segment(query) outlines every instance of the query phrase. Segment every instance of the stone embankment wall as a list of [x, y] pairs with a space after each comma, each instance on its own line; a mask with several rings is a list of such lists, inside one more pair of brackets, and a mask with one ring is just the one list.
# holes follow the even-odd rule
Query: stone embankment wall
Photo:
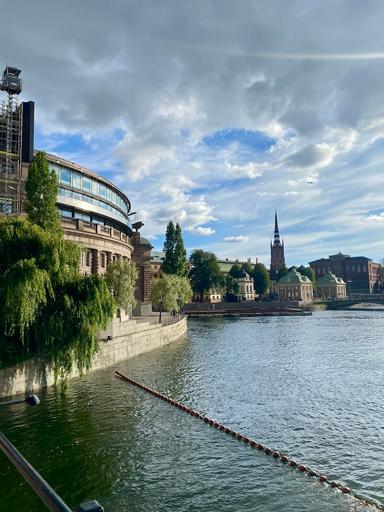
[[[160, 347], [175, 341], [184, 335], [187, 330], [187, 319], [183, 316], [180, 320], [166, 325], [143, 320], [130, 320], [121, 322], [116, 318], [106, 331], [101, 331], [100, 338], [107, 341], [100, 341], [99, 351], [95, 356], [92, 364], [91, 371], [114, 365], [119, 362]], [[6, 397], [17, 394], [35, 391], [43, 387], [54, 385], [54, 375], [52, 370], [32, 360], [25, 363], [0, 371], [0, 398]], [[70, 378], [78, 377], [78, 371], [73, 371]], [[107, 340], [107, 336], [113, 339]]]
[[183, 309], [186, 314], [201, 311], [224, 311], [228, 310], [237, 311], [248, 310], [252, 309], [257, 310], [261, 310], [265, 309], [272, 310], [274, 309], [279, 310], [287, 308], [298, 308], [300, 304], [296, 301], [244, 301], [240, 302], [231, 302], [209, 303], [195, 303], [187, 304]]

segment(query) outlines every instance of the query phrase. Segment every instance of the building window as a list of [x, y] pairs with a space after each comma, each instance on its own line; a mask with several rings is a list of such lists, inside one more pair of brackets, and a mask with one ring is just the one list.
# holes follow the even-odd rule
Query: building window
[[82, 175], [76, 172], [73, 172], [72, 175], [72, 186], [75, 188], [80, 189], [82, 188], [81, 184], [82, 180]]
[[60, 182], [63, 183], [71, 185], [71, 175], [72, 174], [70, 170], [63, 168], [61, 169], [60, 178]]
[[90, 192], [91, 190], [91, 180], [88, 178], [84, 176], [83, 175], [82, 182], [82, 189], [87, 192]]
[[90, 265], [90, 260], [91, 258], [90, 251], [87, 250], [82, 252], [82, 266], [85, 267], [83, 266], [89, 267]]
[[106, 268], [106, 254], [104, 253], [100, 253], [100, 264], [102, 268]]

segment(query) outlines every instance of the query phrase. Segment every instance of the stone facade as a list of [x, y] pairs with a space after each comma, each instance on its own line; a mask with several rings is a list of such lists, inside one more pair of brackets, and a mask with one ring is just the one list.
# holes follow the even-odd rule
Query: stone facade
[[[115, 365], [119, 362], [171, 343], [183, 337], [187, 330], [187, 322], [185, 316], [179, 320], [168, 325], [163, 325], [149, 321], [145, 322], [133, 320], [121, 322], [117, 319], [112, 322], [107, 330], [100, 333], [100, 339], [109, 341], [100, 341], [99, 350], [92, 363], [91, 371]], [[54, 384], [54, 373], [51, 369], [31, 360], [13, 367], [0, 371], [0, 398], [20, 393], [29, 393]], [[78, 377], [78, 373], [75, 369], [69, 378]]]
[[239, 286], [239, 290], [237, 294], [237, 299], [240, 301], [252, 301], [255, 299], [254, 284], [253, 278], [249, 274], [243, 270], [242, 272], [242, 276], [234, 279]]
[[381, 291], [380, 264], [374, 263], [371, 259], [361, 256], [353, 257], [340, 253], [332, 255], [327, 258], [323, 258], [308, 263], [314, 271], [317, 281], [329, 272], [341, 277], [348, 287], [347, 293], [376, 293]]
[[281, 301], [296, 301], [304, 304], [313, 302], [313, 287], [312, 283], [308, 277], [301, 274], [294, 269], [280, 279], [277, 283], [277, 287], [278, 299]]
[[324, 299], [342, 299], [347, 297], [346, 284], [343, 279], [338, 277], [329, 271], [327, 274], [319, 279], [316, 284], [316, 297]]

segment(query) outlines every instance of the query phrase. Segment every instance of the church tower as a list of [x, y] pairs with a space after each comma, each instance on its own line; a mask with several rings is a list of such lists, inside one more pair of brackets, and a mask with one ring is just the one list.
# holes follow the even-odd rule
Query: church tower
[[284, 247], [284, 242], [280, 242], [280, 236], [278, 226], [277, 214], [275, 210], [275, 221], [274, 236], [273, 243], [271, 243], [271, 258], [270, 269], [271, 277], [278, 272], [281, 268], [285, 266]]

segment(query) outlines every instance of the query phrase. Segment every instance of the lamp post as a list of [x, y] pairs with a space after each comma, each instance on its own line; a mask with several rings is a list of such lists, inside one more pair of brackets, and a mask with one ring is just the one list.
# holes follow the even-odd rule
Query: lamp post
[[[73, 512], [53, 489], [22, 455], [10, 441], [0, 431], [0, 449], [17, 470], [20, 473], [51, 512]], [[5, 406], [23, 403], [33, 406], [37, 405], [41, 402], [36, 395], [32, 394], [23, 399], [19, 399], [8, 401], [0, 402], [0, 406]], [[76, 510], [76, 512], [103, 512], [104, 510], [97, 501], [83, 502]]]

